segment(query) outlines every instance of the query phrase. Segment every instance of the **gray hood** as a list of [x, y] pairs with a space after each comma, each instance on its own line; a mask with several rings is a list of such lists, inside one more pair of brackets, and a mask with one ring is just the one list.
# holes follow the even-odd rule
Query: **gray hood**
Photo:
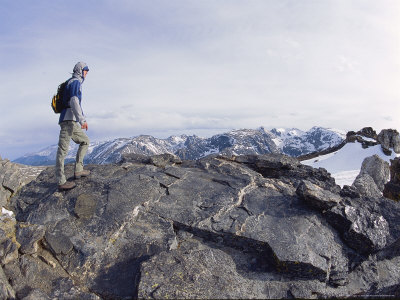
[[82, 75], [82, 71], [86, 66], [87, 68], [87, 64], [83, 62], [79, 62], [74, 66], [73, 73], [73, 77], [77, 78], [78, 79], [82, 82], [84, 79]]

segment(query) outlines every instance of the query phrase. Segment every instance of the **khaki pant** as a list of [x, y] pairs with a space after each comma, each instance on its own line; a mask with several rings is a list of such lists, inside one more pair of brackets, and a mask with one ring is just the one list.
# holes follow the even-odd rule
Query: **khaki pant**
[[65, 121], [59, 124], [61, 128], [59, 138], [58, 149], [56, 159], [56, 174], [59, 186], [66, 182], [66, 178], [64, 172], [64, 161], [68, 151], [71, 138], [76, 144], [79, 144], [79, 148], [76, 155], [75, 172], [81, 172], [83, 169], [83, 160], [88, 148], [89, 144], [89, 138], [81, 128], [80, 123], [73, 121]]

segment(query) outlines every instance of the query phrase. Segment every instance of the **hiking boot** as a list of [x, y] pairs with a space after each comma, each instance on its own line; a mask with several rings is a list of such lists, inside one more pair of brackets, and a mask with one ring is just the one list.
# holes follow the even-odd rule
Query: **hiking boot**
[[77, 186], [76, 185], [74, 182], [68, 181], [63, 184], [58, 186], [58, 188], [60, 191], [64, 191], [72, 189]]
[[90, 171], [88, 170], [83, 170], [80, 172], [75, 172], [74, 176], [76, 180], [77, 179], [78, 179], [82, 177], [87, 177], [90, 173]]

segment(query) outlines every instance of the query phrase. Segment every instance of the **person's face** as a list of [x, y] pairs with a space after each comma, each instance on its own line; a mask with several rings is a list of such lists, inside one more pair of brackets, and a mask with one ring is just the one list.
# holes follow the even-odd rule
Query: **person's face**
[[87, 75], [88, 71], [87, 70], [83, 70], [82, 74], [83, 76], [84, 79]]

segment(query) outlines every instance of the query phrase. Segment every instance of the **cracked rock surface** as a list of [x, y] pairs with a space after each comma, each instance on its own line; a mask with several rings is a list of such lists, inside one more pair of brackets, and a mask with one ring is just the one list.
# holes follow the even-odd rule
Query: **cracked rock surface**
[[[66, 192], [58, 193], [53, 168], [48, 168], [11, 198], [9, 205], [15, 213], [15, 220], [0, 229], [9, 232], [1, 241], [0, 255], [4, 276], [0, 273], [0, 295], [7, 299], [56, 299], [211, 298], [293, 298], [356, 297], [366, 295], [400, 295], [399, 228], [400, 207], [397, 202], [384, 198], [365, 198], [361, 195], [347, 197], [352, 193], [340, 189], [326, 171], [302, 165], [295, 159], [275, 154], [257, 156], [248, 155], [236, 157], [212, 156], [196, 161], [183, 161], [171, 155], [148, 157], [128, 154], [120, 164], [87, 166], [91, 171], [90, 176], [76, 181], [78, 187]], [[67, 164], [66, 175], [73, 176], [73, 167]], [[2, 253], [8, 253], [7, 261]]]
[[10, 162], [10, 161], [6, 159], [2, 160], [0, 156], [0, 209], [4, 206], [6, 207], [12, 195], [16, 192], [23, 186], [27, 184], [36, 178], [46, 167], [37, 167], [27, 166]]

